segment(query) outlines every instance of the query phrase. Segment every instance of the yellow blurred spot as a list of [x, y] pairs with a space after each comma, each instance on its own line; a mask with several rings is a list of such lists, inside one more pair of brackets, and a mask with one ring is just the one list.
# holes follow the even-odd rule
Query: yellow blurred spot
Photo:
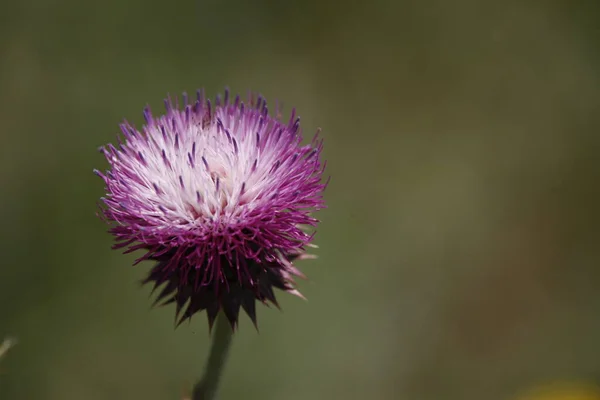
[[526, 393], [522, 396], [516, 398], [515, 400], [600, 400], [600, 390], [597, 386], [581, 384], [554, 384], [540, 387]]

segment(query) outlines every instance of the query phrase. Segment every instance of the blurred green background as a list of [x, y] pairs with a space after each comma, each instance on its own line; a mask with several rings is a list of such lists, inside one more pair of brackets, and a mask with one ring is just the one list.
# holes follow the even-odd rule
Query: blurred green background
[[317, 239], [320, 259], [299, 265], [311, 280], [300, 285], [309, 302], [280, 294], [283, 312], [262, 307], [259, 311], [260, 334], [244, 316], [223, 381], [221, 399], [510, 399], [535, 384], [557, 380], [600, 381], [600, 227], [600, 4], [592, 1], [552, 2], [449, 0], [384, 1], [290, 0], [89, 1], [67, 0], [4, 0], [0, 4], [0, 335], [16, 336], [20, 343], [0, 361], [0, 399], [145, 399], [178, 399], [201, 373], [209, 342], [204, 314], [174, 331], [172, 307], [150, 310], [149, 290], [137, 284], [150, 265], [130, 266], [134, 258], [112, 251], [105, 225], [95, 217], [96, 200], [103, 195], [103, 183], [91, 171], [107, 165], [96, 147], [114, 140], [123, 117], [141, 124], [143, 106], [149, 102], [158, 113], [164, 96], [204, 87], [212, 98], [227, 85], [235, 92], [260, 91], [273, 104], [277, 98], [300, 112], [306, 137], [322, 126], [331, 181]]

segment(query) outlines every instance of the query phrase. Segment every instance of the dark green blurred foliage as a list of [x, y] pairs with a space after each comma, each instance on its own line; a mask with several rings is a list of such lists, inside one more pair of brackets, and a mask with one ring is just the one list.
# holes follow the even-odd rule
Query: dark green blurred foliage
[[204, 0], [172, 2], [107, 0], [102, 2], [24, 0], [0, 4], [0, 252], [0, 334], [16, 336], [20, 343], [0, 361], [0, 399], [176, 399], [200, 375], [209, 340], [203, 315], [174, 331], [172, 308], [150, 310], [149, 290], [137, 284], [149, 266], [129, 267], [134, 258], [110, 250], [111, 239], [94, 213], [103, 187], [91, 169], [106, 167], [97, 147], [114, 139], [122, 117], [141, 124], [141, 109], [148, 101], [157, 113], [164, 95], [205, 87], [212, 97], [227, 84], [235, 91], [260, 90], [272, 104], [276, 98], [299, 109], [306, 137], [322, 126], [331, 181], [317, 239], [320, 259], [300, 265], [311, 279], [300, 286], [309, 303], [281, 294], [282, 312], [260, 308], [260, 335], [243, 319], [224, 380], [222, 399], [504, 399], [537, 382], [571, 378], [600, 379], [600, 272], [599, 268], [600, 96], [599, 7], [593, 2], [544, 2], [455, 0], [340, 2], [329, 0]]

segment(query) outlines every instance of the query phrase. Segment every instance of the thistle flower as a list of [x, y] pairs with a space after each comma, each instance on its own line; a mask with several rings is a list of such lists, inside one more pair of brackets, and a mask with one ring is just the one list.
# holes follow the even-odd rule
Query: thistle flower
[[95, 171], [105, 182], [107, 195], [102, 200], [100, 216], [110, 224], [116, 243], [112, 248], [126, 248], [125, 253], [141, 250], [145, 252], [134, 264], [150, 259], [156, 263], [143, 282], [162, 288], [155, 303], [175, 303], [177, 325], [205, 309], [210, 327], [221, 309], [235, 330], [239, 312], [242, 307], [256, 325], [255, 301], [277, 305], [274, 288], [302, 297], [296, 288], [294, 278], [304, 276], [293, 264], [295, 260], [308, 257], [305, 251], [314, 237], [307, 229], [314, 229], [318, 221], [310, 213], [324, 207], [322, 193], [326, 186], [321, 180], [325, 165], [320, 160], [322, 145], [317, 133], [310, 144], [303, 146], [298, 117], [293, 109], [288, 124], [269, 114], [266, 102], [262, 97], [251, 98], [248, 107], [237, 97], [231, 101], [226, 90], [222, 101], [218, 95], [214, 105], [198, 90], [196, 102], [189, 104], [187, 95], [183, 94], [183, 106], [165, 99], [166, 115], [154, 117], [147, 106], [144, 111], [145, 124], [140, 132], [126, 121], [121, 126], [122, 136], [117, 147], [110, 144], [101, 148], [111, 167], [104, 173]]

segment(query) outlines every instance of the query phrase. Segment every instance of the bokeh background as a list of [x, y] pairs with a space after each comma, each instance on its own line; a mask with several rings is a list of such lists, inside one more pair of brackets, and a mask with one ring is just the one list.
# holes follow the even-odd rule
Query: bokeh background
[[159, 110], [164, 96], [205, 87], [211, 98], [227, 85], [235, 92], [259, 91], [271, 101], [282, 100], [287, 110], [297, 107], [307, 137], [322, 126], [331, 182], [317, 237], [319, 260], [300, 264], [311, 280], [300, 285], [309, 302], [280, 294], [283, 311], [259, 308], [260, 334], [244, 316], [224, 378], [221, 399], [312, 399], [512, 399], [533, 387], [557, 381], [600, 382], [600, 189], [600, 2], [578, 1], [374, 0], [370, 2], [327, 0], [183, 0], [171, 2], [150, 0], [2, 0], [0, 6], [0, 335], [16, 336], [20, 343], [0, 360], [0, 399], [145, 399], [180, 399], [202, 370], [209, 343], [204, 315], [174, 330], [172, 308], [150, 309], [149, 290], [137, 284], [150, 265], [130, 266], [134, 258], [111, 251], [107, 227], [95, 217], [97, 198], [103, 195], [103, 183], [91, 171], [107, 165], [96, 147], [114, 140], [123, 117], [141, 125], [144, 104]]

